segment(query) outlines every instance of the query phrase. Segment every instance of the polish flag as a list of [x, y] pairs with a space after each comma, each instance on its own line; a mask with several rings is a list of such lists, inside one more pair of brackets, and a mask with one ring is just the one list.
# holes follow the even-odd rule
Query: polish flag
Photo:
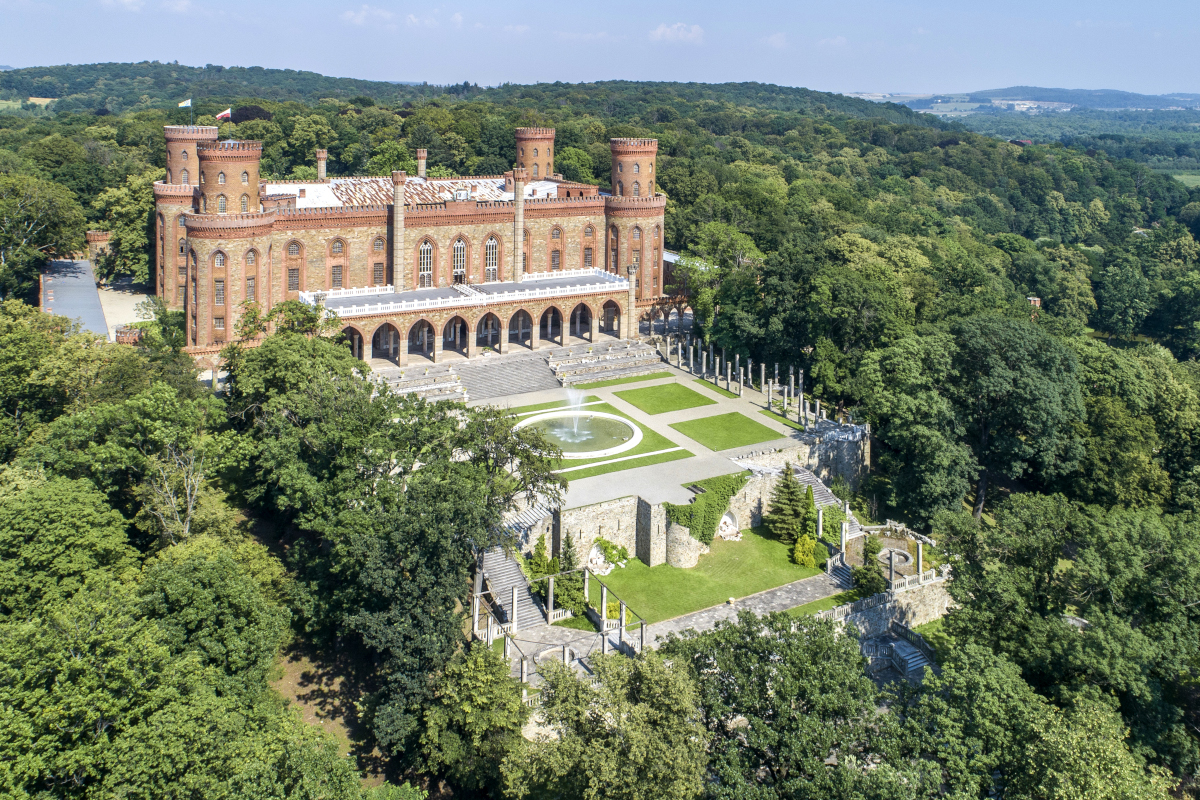
[[231, 107], [215, 116], [217, 120], [226, 119], [231, 119]]

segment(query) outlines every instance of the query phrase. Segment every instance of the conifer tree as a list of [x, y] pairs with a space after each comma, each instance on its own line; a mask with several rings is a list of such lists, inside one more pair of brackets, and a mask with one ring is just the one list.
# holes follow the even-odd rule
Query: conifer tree
[[[555, 581], [555, 607], [569, 609], [577, 616], [582, 616], [584, 612], [583, 589], [583, 573], [573, 572], [568, 575], [560, 575]], [[579, 561], [573, 538], [568, 534], [564, 533], [558, 561], [561, 572], [565, 573], [579, 568]]]
[[771, 510], [764, 518], [764, 522], [773, 535], [785, 543], [792, 544], [801, 534], [801, 525], [804, 499], [800, 485], [794, 475], [791, 465], [787, 463], [773, 491], [771, 499]]
[[813, 491], [811, 485], [806, 487], [804, 498], [801, 502], [799, 520], [799, 535], [814, 540], [820, 535], [817, 529], [818, 517]]

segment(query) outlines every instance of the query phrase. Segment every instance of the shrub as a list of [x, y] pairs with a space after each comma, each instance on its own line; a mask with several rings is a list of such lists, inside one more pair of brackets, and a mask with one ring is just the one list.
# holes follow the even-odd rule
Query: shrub
[[853, 492], [848, 482], [841, 475], [837, 475], [832, 480], [829, 486], [831, 492], [840, 500], [845, 501], [851, 499]]
[[627, 550], [624, 546], [619, 546], [603, 538], [597, 538], [594, 543], [601, 551], [604, 557], [609, 563], [616, 564], [622, 564], [629, 560], [629, 554]]
[[822, 525], [821, 538], [831, 543], [836, 543], [840, 544], [841, 523], [848, 518], [841, 508], [835, 505], [831, 505], [824, 508], [822, 518]]
[[823, 570], [825, 569], [828, 558], [828, 550], [822, 541], [814, 541], [812, 549], [814, 562], [813, 566]]
[[815, 541], [807, 536], [800, 536], [796, 541], [792, 553], [792, 560], [798, 565], [804, 567], [815, 567], [814, 549], [817, 544]]
[[860, 591], [861, 596], [865, 597], [880, 593], [887, 590], [888, 586], [881, 568], [876, 559], [883, 548], [878, 537], [872, 535], [867, 538], [863, 545], [864, 565], [853, 569], [852, 573], [855, 587]]
[[728, 509], [729, 501], [745, 484], [750, 473], [743, 472], [736, 474], [716, 477], [696, 482], [707, 491], [697, 496], [687, 505], [664, 504], [668, 518], [675, 523], [688, 527], [693, 538], [707, 545], [712, 542], [722, 517]]

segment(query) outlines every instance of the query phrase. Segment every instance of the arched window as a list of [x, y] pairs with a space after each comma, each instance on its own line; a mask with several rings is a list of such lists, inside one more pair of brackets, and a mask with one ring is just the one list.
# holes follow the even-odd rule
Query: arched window
[[241, 181], [243, 185], [248, 185], [249, 181], [249, 176], [248, 171], [243, 171], [241, 175]]
[[181, 159], [186, 162], [188, 159], [188, 154], [186, 150], [182, 150], [184, 151], [181, 151]]
[[532, 177], [537, 178], [539, 174], [538, 171], [538, 166], [535, 162], [532, 167]]
[[640, 227], [634, 227], [632, 233], [632, 238], [635, 240], [640, 240], [642, 233]]
[[633, 197], [640, 197], [640, 185], [638, 181], [634, 181], [633, 186]]
[[246, 266], [251, 267], [256, 266], [256, 252], [253, 250], [247, 252], [245, 258], [245, 262]]
[[166, 183], [170, 184], [171, 182], [172, 184], [172, 173], [170, 169], [168, 169], [167, 172], [167, 179]]
[[373, 244], [373, 250], [376, 252], [380, 252], [384, 251], [385, 247], [385, 241], [381, 238], [377, 238]]
[[217, 252], [214, 257], [214, 266], [218, 268], [223, 268], [225, 265], [225, 255], [221, 252]]
[[656, 241], [659, 239], [660, 235], [660, 230], [659, 226], [656, 225], [654, 229], [654, 240]]
[[249, 209], [249, 200], [248, 195], [242, 194], [240, 201], [241, 213], [247, 213]]
[[485, 244], [485, 281], [492, 282], [498, 280], [498, 242], [494, 236], [488, 238]]
[[467, 250], [465, 242], [460, 238], [454, 242], [453, 249], [453, 280], [456, 284], [465, 282], [466, 278], [466, 270]]
[[640, 172], [640, 166], [637, 162], [633, 166], [633, 170], [634, 174], [639, 174]]
[[428, 288], [432, 286], [432, 276], [433, 248], [429, 241], [423, 241], [419, 248], [419, 288]]
[[538, 157], [539, 153], [538, 148], [535, 147], [532, 154], [534, 158]]
[[179, 255], [184, 255], [185, 253], [186, 239], [179, 239]]
[[186, 222], [184, 217], [182, 215], [178, 217], [178, 227], [182, 228], [186, 226]]
[[219, 172], [218, 177], [218, 185], [225, 185], [226, 181], [224, 172]]
[[623, 172], [623, 164], [619, 162], [618, 161], [617, 168], [619, 173]]
[[618, 182], [618, 193], [619, 197], [624, 195], [623, 182], [619, 181]]
[[332, 254], [337, 255], [341, 255], [344, 250], [344, 243], [340, 240], [335, 240], [331, 246], [331, 250]]
[[207, 213], [207, 197], [202, 195], [201, 202], [201, 209], [202, 213]]
[[220, 195], [218, 198], [218, 213], [222, 214], [226, 213], [227, 209], [227, 201], [225, 195]]
[[188, 172], [185, 168], [181, 172], [181, 184], [188, 184], [189, 178]]
[[300, 247], [299, 242], [294, 242], [289, 243], [287, 251], [288, 256], [295, 257], [300, 255]]
[[524, 154], [524, 150], [522, 146], [519, 150], [520, 152], [520, 156], [522, 156], [522, 158]]
[[554, 240], [559, 240], [561, 237], [561, 230], [557, 228], [554, 228], [551, 233], [551, 238]]
[[206, 180], [205, 175], [202, 170], [199, 176], [199, 180], [200, 184], [205, 184]]
[[552, 165], [548, 161], [545, 168], [545, 174], [548, 178], [552, 173]]

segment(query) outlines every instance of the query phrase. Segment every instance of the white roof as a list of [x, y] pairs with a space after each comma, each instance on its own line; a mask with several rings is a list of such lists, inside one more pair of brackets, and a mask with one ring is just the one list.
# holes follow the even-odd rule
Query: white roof
[[[325, 182], [301, 182], [267, 183], [265, 194], [297, 196], [296, 207], [302, 209], [365, 205], [387, 205], [392, 203], [392, 182], [390, 177], [337, 177]], [[462, 178], [428, 179], [410, 176], [405, 183], [405, 197], [407, 204], [435, 203], [453, 200], [464, 191], [469, 199], [481, 201], [512, 201], [515, 193], [504, 191], [504, 180], [500, 178]], [[553, 181], [537, 180], [525, 184], [524, 193], [526, 198], [556, 197], [558, 184]], [[304, 197], [299, 196], [300, 189], [304, 189]]]

